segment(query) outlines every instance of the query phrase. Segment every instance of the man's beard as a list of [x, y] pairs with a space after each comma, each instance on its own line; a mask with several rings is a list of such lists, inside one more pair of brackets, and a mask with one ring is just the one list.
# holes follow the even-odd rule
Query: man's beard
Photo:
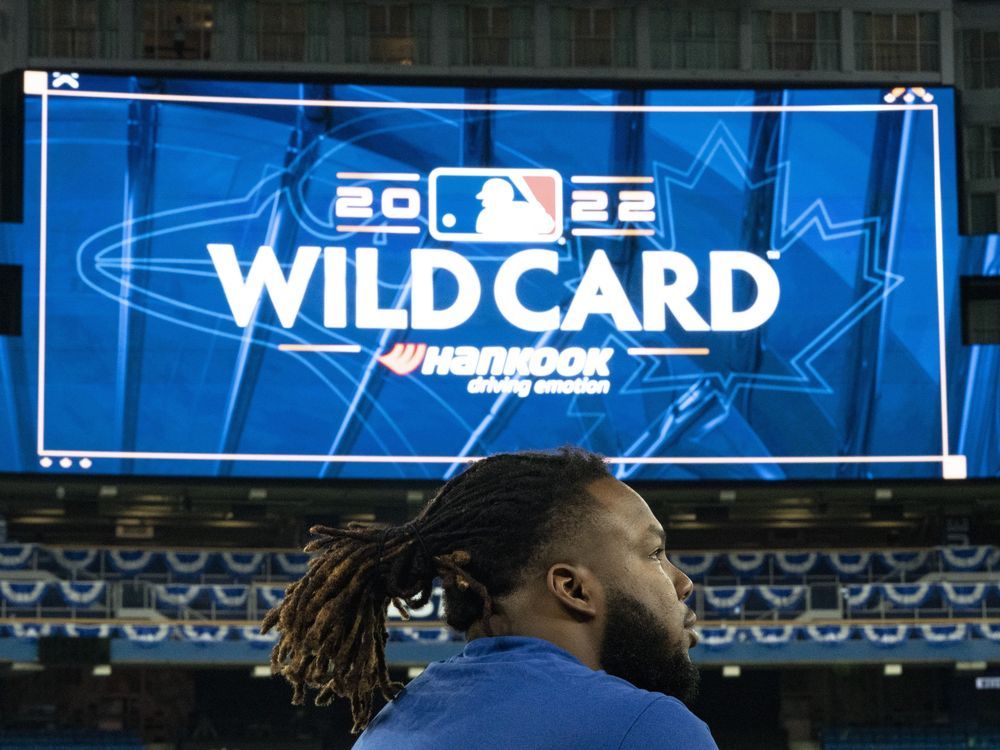
[[623, 679], [640, 688], [673, 696], [687, 704], [693, 702], [697, 694], [700, 675], [696, 666], [689, 660], [687, 644], [674, 644], [667, 628], [660, 623], [652, 611], [636, 599], [617, 589], [611, 589], [608, 595], [608, 612], [606, 628], [601, 646], [600, 665], [607, 673]]

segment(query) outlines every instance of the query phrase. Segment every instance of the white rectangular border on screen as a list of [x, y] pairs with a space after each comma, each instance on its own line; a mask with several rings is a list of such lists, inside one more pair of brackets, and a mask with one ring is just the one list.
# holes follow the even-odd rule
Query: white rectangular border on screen
[[938, 108], [936, 104], [809, 105], [731, 105], [677, 106], [488, 104], [350, 101], [156, 94], [41, 88], [39, 71], [26, 71], [25, 80], [33, 83], [25, 89], [25, 95], [39, 95], [41, 100], [39, 269], [39, 330], [37, 455], [51, 458], [102, 458], [121, 459], [336, 463], [460, 463], [478, 460], [478, 456], [387, 456], [369, 455], [277, 454], [59, 450], [44, 447], [45, 316], [48, 149], [48, 100], [50, 96], [81, 98], [164, 101], [182, 103], [208, 103], [345, 108], [469, 111], [610, 112], [777, 112], [867, 112], [921, 110], [932, 112], [934, 173], [936, 270], [937, 282], [941, 439], [941, 455], [816, 456], [644, 457], [607, 457], [612, 464], [668, 464], [675, 465], [940, 463], [944, 479], [961, 479], [966, 477], [965, 457], [949, 453], [945, 336], [943, 239]]

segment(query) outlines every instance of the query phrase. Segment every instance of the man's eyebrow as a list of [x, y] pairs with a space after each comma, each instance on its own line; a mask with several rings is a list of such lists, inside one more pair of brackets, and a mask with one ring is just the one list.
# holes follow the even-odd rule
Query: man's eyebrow
[[666, 537], [665, 530], [657, 524], [650, 524], [648, 527], [648, 532], [655, 536], [660, 540], [664, 547], [666, 546]]

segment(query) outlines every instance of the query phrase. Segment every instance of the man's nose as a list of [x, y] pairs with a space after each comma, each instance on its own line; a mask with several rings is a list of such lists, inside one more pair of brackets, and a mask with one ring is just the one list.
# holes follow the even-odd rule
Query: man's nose
[[682, 570], [671, 563], [674, 572], [673, 579], [674, 584], [679, 600], [684, 601], [693, 593], [693, 582]]

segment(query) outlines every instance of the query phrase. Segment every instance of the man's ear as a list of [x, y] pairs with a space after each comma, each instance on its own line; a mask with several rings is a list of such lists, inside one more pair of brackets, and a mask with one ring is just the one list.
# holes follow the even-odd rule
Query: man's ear
[[566, 563], [556, 563], [549, 568], [546, 581], [548, 592], [553, 596], [563, 609], [576, 619], [582, 621], [589, 621], [597, 616], [603, 591], [599, 581], [590, 569], [585, 566], [573, 565]]

